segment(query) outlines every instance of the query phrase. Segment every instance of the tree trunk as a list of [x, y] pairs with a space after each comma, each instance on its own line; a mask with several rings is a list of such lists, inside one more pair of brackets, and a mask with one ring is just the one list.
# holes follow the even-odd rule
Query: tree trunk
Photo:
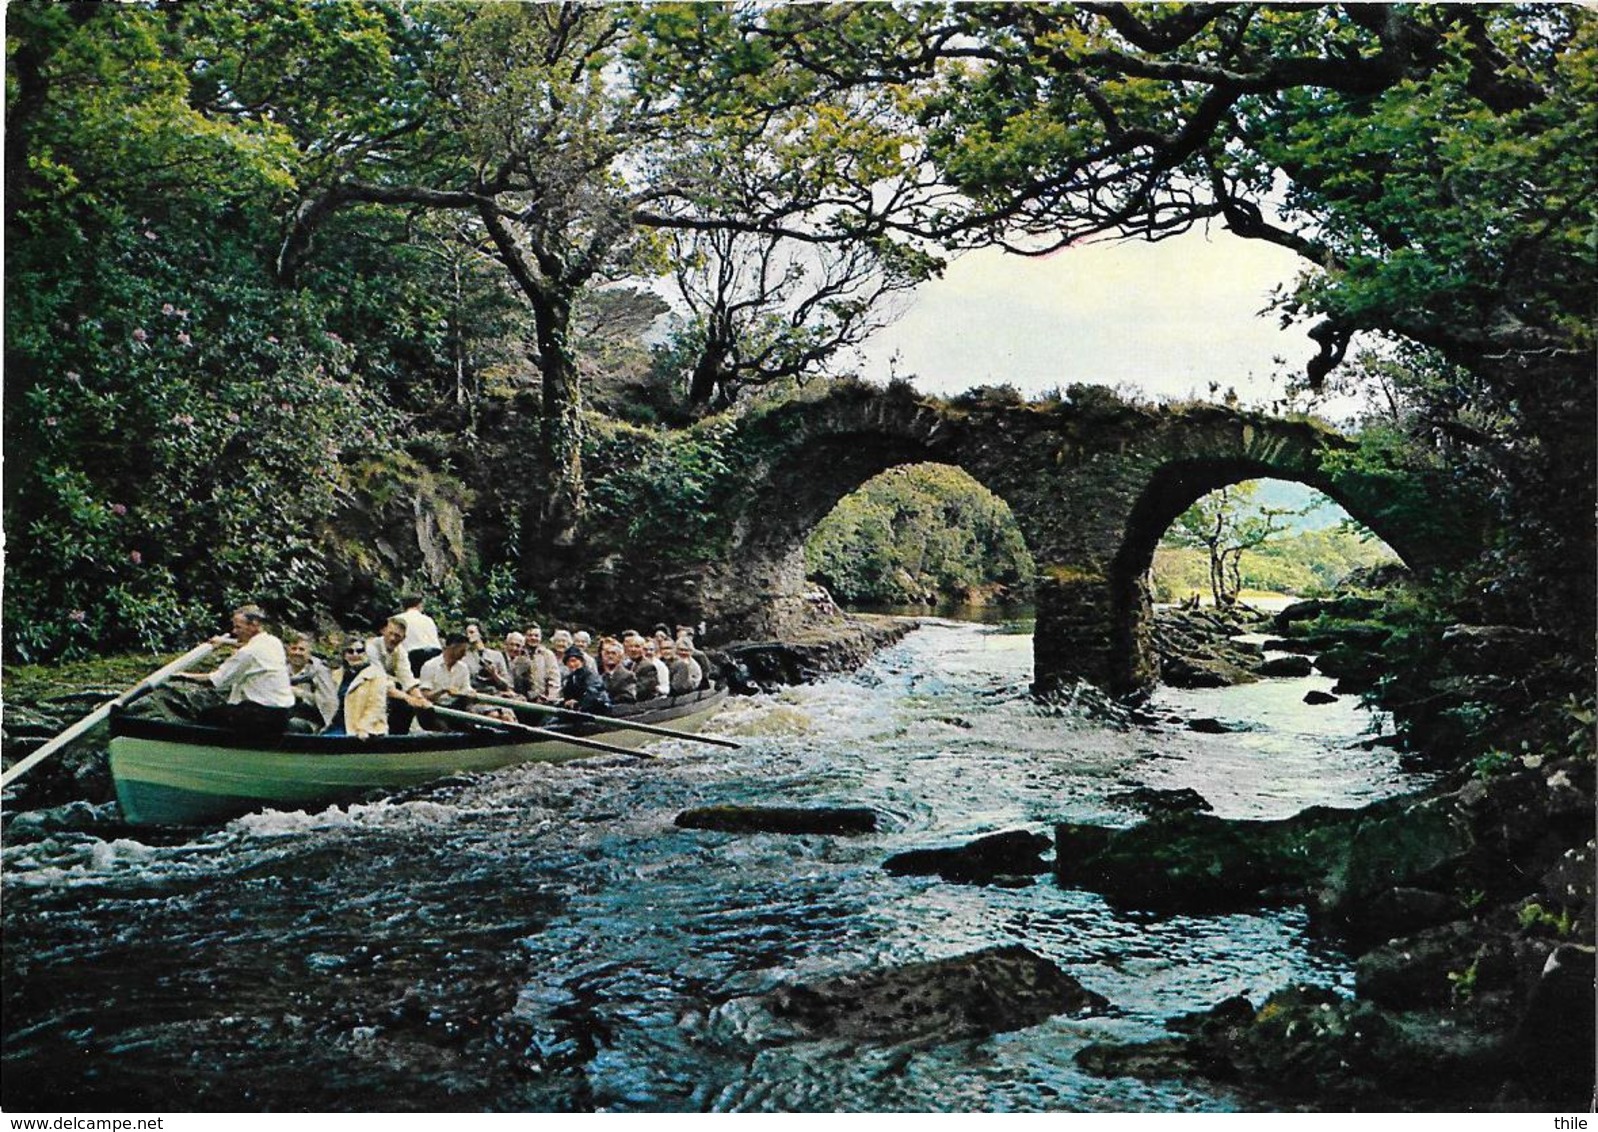
[[542, 431], [545, 492], [539, 518], [542, 535], [557, 546], [572, 545], [584, 507], [582, 452], [583, 436], [581, 385], [576, 364], [568, 345], [572, 303], [570, 297], [543, 295], [534, 305], [542, 372], [543, 407]]

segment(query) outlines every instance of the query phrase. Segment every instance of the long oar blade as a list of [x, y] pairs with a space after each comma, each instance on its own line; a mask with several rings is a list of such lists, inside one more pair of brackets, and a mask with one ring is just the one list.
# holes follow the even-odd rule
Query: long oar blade
[[638, 731], [678, 739], [741, 750], [741, 745], [734, 741], [712, 736], [704, 736], [653, 725], [631, 722], [614, 716], [600, 716], [589, 713], [532, 702], [515, 700], [478, 693], [473, 693], [475, 699], [481, 702], [507, 707], [515, 710], [532, 711], [564, 718], [593, 722], [617, 729]]
[[435, 706], [431, 711], [442, 717], [489, 727], [498, 727], [605, 752], [636, 757], [651, 758], [656, 757], [651, 754], [588, 738], [570, 735], [519, 723], [494, 719], [473, 713]]
[[101, 706], [57, 736], [6, 770], [0, 777], [0, 790], [11, 784], [17, 778], [107, 718], [113, 709], [128, 703], [157, 686], [171, 676], [193, 665], [210, 653], [216, 647], [209, 642], [196, 647], [144, 679], [138, 684]]

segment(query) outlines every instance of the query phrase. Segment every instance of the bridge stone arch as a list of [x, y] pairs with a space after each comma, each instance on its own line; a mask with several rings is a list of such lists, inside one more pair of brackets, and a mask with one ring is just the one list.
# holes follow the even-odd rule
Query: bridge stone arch
[[1171, 522], [1192, 503], [1215, 488], [1257, 477], [1299, 481], [1323, 492], [1386, 540], [1410, 566], [1423, 570], [1442, 563], [1453, 549], [1393, 521], [1381, 480], [1344, 471], [1327, 456], [1350, 448], [1351, 442], [1318, 420], [1280, 418], [1213, 405], [1155, 406], [1126, 403], [1100, 387], [1073, 386], [1060, 402], [1028, 403], [1002, 395], [943, 402], [917, 398], [911, 390], [844, 386], [822, 398], [747, 419], [738, 446], [761, 453], [736, 516], [729, 556], [707, 576], [705, 590], [723, 625], [751, 635], [783, 635], [803, 624], [803, 547], [806, 537], [837, 502], [873, 476], [901, 463], [934, 462], [958, 466], [1009, 504], [1039, 569], [1033, 689], [1043, 694], [1083, 679], [1120, 694], [1152, 686], [1158, 676], [1149, 634], [1152, 613], [1145, 579], [1155, 546]]

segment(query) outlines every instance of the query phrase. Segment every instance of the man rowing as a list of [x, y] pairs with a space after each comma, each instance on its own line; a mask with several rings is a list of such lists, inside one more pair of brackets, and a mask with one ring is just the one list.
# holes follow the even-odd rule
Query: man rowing
[[212, 673], [177, 673], [176, 678], [207, 684], [227, 697], [225, 703], [200, 709], [199, 721], [226, 728], [245, 738], [268, 739], [283, 735], [295, 704], [286, 652], [281, 640], [265, 629], [265, 612], [257, 605], [249, 604], [235, 609], [231, 616], [232, 636], [220, 635], [210, 639], [213, 646], [237, 643], [238, 650]]

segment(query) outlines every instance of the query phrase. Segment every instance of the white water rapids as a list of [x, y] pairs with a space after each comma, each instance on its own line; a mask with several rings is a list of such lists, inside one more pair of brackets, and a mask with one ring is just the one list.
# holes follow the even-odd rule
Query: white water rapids
[[[1310, 805], [1353, 806], [1417, 788], [1388, 748], [1364, 744], [1370, 719], [1349, 701], [1309, 708], [1301, 698], [1330, 679], [1275, 680], [1216, 692], [1161, 692], [1151, 707], [1159, 726], [1124, 727], [1027, 699], [1032, 643], [1025, 630], [934, 621], [850, 676], [729, 703], [708, 728], [744, 743], [738, 751], [665, 740], [648, 749], [660, 757], [523, 767], [320, 814], [261, 813], [187, 840], [129, 830], [112, 819], [56, 833], [26, 814], [10, 823], [4, 851], [5, 1088], [8, 1109], [307, 1111], [1231, 1111], [1263, 1103], [1202, 1082], [1094, 1078], [1072, 1060], [1090, 1041], [1161, 1038], [1164, 1019], [1301, 981], [1348, 989], [1347, 957], [1309, 931], [1300, 909], [1198, 917], [1126, 913], [1044, 876], [1027, 888], [980, 887], [885, 873], [887, 856], [1016, 828], [1048, 833], [1056, 820], [1128, 825], [1139, 817], [1120, 796], [1139, 786], [1197, 789], [1223, 817], [1283, 817]], [[752, 1004], [772, 988], [1015, 943], [1046, 957], [1113, 1004], [1107, 1017], [1064, 1018], [976, 1039], [854, 1042], [796, 1037]], [[722, 833], [676, 828], [682, 809], [719, 804], [872, 806], [882, 831], [861, 837]], [[1180, 721], [1210, 715], [1247, 730], [1198, 735]]]

